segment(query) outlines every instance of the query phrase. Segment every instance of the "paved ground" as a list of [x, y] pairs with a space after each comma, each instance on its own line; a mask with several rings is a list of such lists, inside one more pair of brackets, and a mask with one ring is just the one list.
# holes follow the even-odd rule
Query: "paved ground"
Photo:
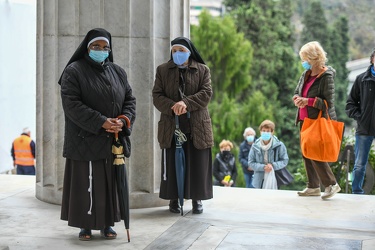
[[214, 187], [214, 199], [204, 202], [204, 214], [196, 215], [191, 213], [191, 201], [185, 201], [185, 216], [168, 213], [167, 207], [161, 207], [131, 210], [131, 243], [127, 242], [126, 235], [121, 222], [114, 227], [118, 234], [117, 240], [106, 240], [101, 238], [98, 231], [94, 231], [94, 239], [89, 242], [78, 241], [78, 229], [69, 227], [65, 221], [59, 220], [60, 206], [45, 203], [35, 198], [35, 176], [0, 175], [0, 250], [39, 249], [142, 249], [188, 249], [192, 250], [211, 249], [236, 249], [273, 250], [286, 249], [375, 250], [375, 196], [343, 194], [338, 194], [326, 202], [317, 197], [298, 197], [295, 191], [265, 190]]

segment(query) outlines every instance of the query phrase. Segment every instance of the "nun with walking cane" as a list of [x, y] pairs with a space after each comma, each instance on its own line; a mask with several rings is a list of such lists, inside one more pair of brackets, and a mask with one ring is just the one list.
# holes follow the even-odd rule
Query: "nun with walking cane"
[[119, 182], [123, 187], [127, 187], [124, 162], [120, 160], [130, 155], [130, 143], [129, 139], [136, 116], [136, 100], [132, 93], [132, 89], [127, 80], [127, 75], [123, 68], [113, 63], [113, 56], [114, 50], [110, 33], [103, 28], [96, 28], [89, 31], [70, 59], [58, 82], [61, 86], [61, 97], [65, 118], [65, 127], [63, 155], [66, 159], [61, 212], [61, 219], [67, 221], [69, 226], [80, 228], [78, 239], [84, 241], [89, 241], [93, 238], [92, 230], [100, 230], [100, 235], [105, 239], [116, 239], [117, 234], [113, 229], [114, 224], [122, 219], [128, 224], [129, 217], [126, 213], [127, 189], [118, 189]]
[[211, 76], [210, 71], [192, 42], [188, 38], [178, 37], [171, 42], [170, 60], [157, 67], [155, 80], [152, 94], [154, 106], [161, 112], [158, 127], [158, 140], [162, 150], [161, 165], [161, 181], [159, 197], [169, 201], [169, 212], [183, 214], [182, 206], [185, 199], [192, 199], [192, 214], [199, 214], [203, 212], [202, 200], [207, 200], [213, 198], [212, 185], [212, 161], [211, 150], [213, 143], [212, 124], [208, 109], [208, 105], [212, 96]]

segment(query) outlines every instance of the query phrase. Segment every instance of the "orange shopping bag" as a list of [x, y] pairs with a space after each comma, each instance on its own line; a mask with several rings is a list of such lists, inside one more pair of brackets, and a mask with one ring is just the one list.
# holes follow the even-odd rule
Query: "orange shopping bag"
[[328, 106], [326, 101], [324, 100], [326, 107], [327, 119], [322, 116], [322, 109], [319, 113], [317, 119], [305, 118], [302, 126], [300, 134], [301, 144], [301, 148], [303, 156], [309, 159], [325, 162], [336, 162], [338, 158], [340, 150], [344, 128], [344, 123], [339, 121], [331, 120], [328, 111]]

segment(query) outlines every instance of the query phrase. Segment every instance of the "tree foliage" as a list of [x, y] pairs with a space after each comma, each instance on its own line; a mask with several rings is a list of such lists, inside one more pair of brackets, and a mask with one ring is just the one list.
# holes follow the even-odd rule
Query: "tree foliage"
[[[333, 24], [340, 16], [344, 15], [348, 20], [348, 25], [349, 43], [348, 47], [349, 51], [349, 60], [361, 59], [368, 56], [374, 46], [374, 39], [375, 27], [373, 24], [373, 17], [375, 13], [374, 8], [369, 8], [369, 6], [373, 6], [374, 2], [373, 0], [328, 0], [314, 0], [320, 2], [325, 14], [325, 18], [329, 26]], [[295, 0], [296, 8], [294, 12], [293, 20], [297, 26], [300, 25], [300, 21], [304, 15], [304, 13], [308, 10], [312, 0]], [[296, 40], [295, 49], [301, 46], [300, 42]], [[299, 29], [295, 32], [298, 37], [303, 30]], [[315, 15], [315, 19], [321, 18], [317, 12]]]
[[311, 41], [317, 41], [326, 49], [330, 47], [330, 43], [329, 30], [327, 20], [325, 17], [324, 9], [319, 1], [312, 1], [307, 10], [303, 16], [302, 22], [304, 26], [301, 36], [301, 45], [305, 44]]
[[220, 102], [224, 92], [231, 98], [236, 98], [246, 89], [250, 88], [252, 83], [250, 73], [249, 75], [252, 60], [253, 50], [250, 42], [244, 38], [244, 34], [237, 32], [233, 19], [228, 16], [221, 18], [213, 18], [205, 9], [199, 17], [200, 26], [191, 26], [191, 35], [195, 42], [199, 47], [200, 52], [212, 72], [211, 77], [213, 85], [214, 96], [213, 100]]
[[344, 121], [348, 126], [351, 122], [351, 119], [346, 115], [345, 110], [346, 102], [347, 98], [348, 76], [349, 73], [346, 67], [346, 63], [349, 58], [349, 43], [350, 41], [348, 33], [348, 19], [344, 16], [340, 16], [333, 24], [330, 30], [330, 38], [331, 42], [329, 50], [331, 60], [329, 61], [336, 70], [335, 85], [335, 104], [337, 116], [339, 120]]
[[[244, 0], [242, 1], [225, 1], [229, 12], [235, 19], [238, 27], [252, 43], [254, 50], [254, 58], [251, 73], [254, 83], [254, 87], [249, 91], [259, 91], [266, 99], [257, 101], [263, 101], [272, 106], [261, 116], [274, 121], [276, 125], [276, 134], [286, 145], [290, 159], [289, 164], [289, 168], [293, 171], [300, 167], [301, 159], [299, 144], [294, 142], [299, 139], [298, 129], [294, 124], [296, 109], [291, 100], [299, 76], [302, 71], [296, 53], [293, 49], [294, 40], [294, 28], [291, 21], [291, 16], [293, 12], [293, 2], [289, 0], [282, 0], [278, 1], [268, 0]], [[261, 104], [266, 107], [266, 103], [257, 103], [253, 110]]]
[[237, 150], [239, 143], [243, 139], [242, 134], [245, 127], [249, 126], [250, 119], [244, 119], [242, 112], [246, 109], [241, 100], [242, 93], [253, 87], [250, 73], [253, 55], [253, 51], [251, 43], [245, 38], [243, 33], [238, 32], [232, 17], [216, 18], [209, 15], [207, 11], [203, 11], [199, 17], [199, 26], [191, 26], [191, 37], [211, 71], [211, 77], [214, 95], [210, 103], [209, 108], [212, 120], [215, 144], [212, 151], [214, 156], [219, 150], [218, 146], [221, 140], [226, 139], [231, 140], [236, 146], [234, 152], [237, 156]]
[[[293, 106], [292, 98], [299, 76], [303, 72], [297, 51], [293, 49], [296, 42], [295, 29], [291, 20], [294, 12], [295, 2], [291, 0], [228, 0], [224, 2], [227, 7], [227, 15], [223, 18], [214, 18], [204, 11], [199, 18], [199, 26], [191, 26], [191, 37], [211, 71], [214, 96], [209, 106], [212, 119], [215, 142], [213, 150], [213, 156], [219, 151], [218, 144], [223, 139], [231, 140], [235, 146], [234, 153], [238, 156], [238, 146], [243, 139], [242, 135], [245, 128], [251, 126], [259, 133], [258, 126], [265, 119], [273, 120], [276, 125], [275, 133], [286, 145], [290, 160], [287, 168], [296, 175], [296, 183], [288, 189], [297, 189], [305, 185], [305, 172], [301, 170], [302, 162], [299, 143], [299, 129], [294, 125], [297, 108]], [[340, 98], [339, 102], [346, 99], [346, 78], [345, 63], [348, 56], [347, 48], [349, 44], [347, 18], [338, 18], [334, 26], [330, 26], [324, 18], [324, 9], [315, 1], [309, 4], [309, 11], [305, 11], [304, 22], [304, 35], [300, 38], [306, 41], [319, 40], [331, 57], [329, 62], [337, 69], [336, 86], [336, 97]], [[238, 167], [240, 173], [242, 168]]]

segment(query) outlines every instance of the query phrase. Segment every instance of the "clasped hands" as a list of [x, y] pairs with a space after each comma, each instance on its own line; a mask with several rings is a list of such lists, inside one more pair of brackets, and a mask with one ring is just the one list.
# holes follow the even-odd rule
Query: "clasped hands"
[[122, 131], [122, 127], [124, 126], [123, 122], [121, 120], [117, 118], [107, 118], [103, 125], [101, 126], [107, 131], [105, 132], [114, 133], [120, 133], [118, 132]]
[[293, 96], [294, 105], [299, 108], [304, 108], [307, 104], [308, 106], [308, 98], [297, 96], [299, 95], [294, 95], [296, 96]]
[[182, 101], [178, 101], [180, 102], [175, 103], [171, 108], [175, 114], [176, 115], [181, 115], [187, 113], [187, 105]]
[[273, 167], [272, 164], [269, 163], [264, 166], [264, 171], [268, 173], [272, 171]]

